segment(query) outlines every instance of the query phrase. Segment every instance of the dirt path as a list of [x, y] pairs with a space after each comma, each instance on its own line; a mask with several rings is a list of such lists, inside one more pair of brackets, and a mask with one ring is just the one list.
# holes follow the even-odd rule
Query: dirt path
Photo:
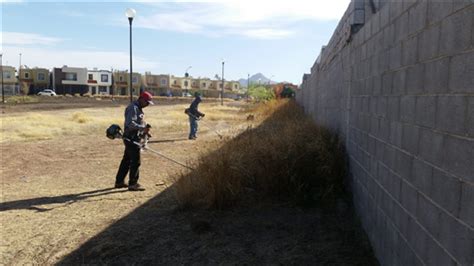
[[[328, 215], [318, 210], [299, 210], [289, 206], [260, 204], [256, 206], [226, 211], [179, 211], [173, 189], [174, 179], [186, 169], [149, 153], [143, 152], [140, 183], [148, 189], [143, 192], [131, 192], [121, 189], [112, 189], [117, 168], [123, 152], [123, 145], [118, 141], [112, 141], [102, 136], [72, 136], [50, 140], [23, 142], [9, 142], [1, 144], [2, 165], [1, 174], [0, 222], [1, 226], [0, 264], [13, 265], [61, 263], [67, 265], [112, 263], [121, 265], [134, 264], [277, 264], [335, 264], [370, 265], [375, 263], [367, 243], [356, 243], [365, 237], [359, 235], [358, 226], [353, 223], [351, 214], [347, 206], [337, 215]], [[160, 134], [150, 146], [180, 162], [190, 162], [198, 156], [199, 152], [216, 145], [221, 140], [212, 132], [208, 130], [195, 141], [186, 140], [186, 134]], [[225, 121], [212, 121], [213, 125], [225, 124]]]

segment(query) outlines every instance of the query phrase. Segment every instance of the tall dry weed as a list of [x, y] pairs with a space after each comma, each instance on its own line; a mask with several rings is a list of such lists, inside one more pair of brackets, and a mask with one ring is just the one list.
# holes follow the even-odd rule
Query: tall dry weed
[[252, 112], [265, 119], [256, 128], [250, 129], [230, 140], [216, 151], [206, 155], [201, 156], [197, 163], [195, 171], [181, 177], [177, 184], [178, 197], [183, 206], [203, 205], [208, 207], [223, 208], [234, 204], [242, 200], [247, 200], [249, 196], [256, 198], [286, 200], [302, 205], [331, 201], [340, 196], [343, 190], [343, 182], [346, 166], [343, 148], [338, 138], [327, 130], [315, 125], [293, 101], [272, 101], [261, 105]]

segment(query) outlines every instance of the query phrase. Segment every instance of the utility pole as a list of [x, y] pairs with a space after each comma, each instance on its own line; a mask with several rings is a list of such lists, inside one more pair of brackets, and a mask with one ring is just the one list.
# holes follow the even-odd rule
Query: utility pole
[[250, 82], [249, 78], [250, 80], [250, 75], [248, 72], [247, 87], [246, 98], [248, 102], [249, 96]]
[[3, 53], [0, 53], [1, 69], [1, 77], [2, 93], [2, 103], [5, 103], [4, 92], [4, 81], [3, 64]]
[[225, 62], [226, 61], [222, 60], [222, 82], [221, 97], [221, 105], [223, 105], [224, 91], [224, 66]]
[[19, 89], [21, 92], [21, 86], [22, 88], [21, 81], [21, 61], [22, 53], [19, 53], [19, 68], [18, 75]]

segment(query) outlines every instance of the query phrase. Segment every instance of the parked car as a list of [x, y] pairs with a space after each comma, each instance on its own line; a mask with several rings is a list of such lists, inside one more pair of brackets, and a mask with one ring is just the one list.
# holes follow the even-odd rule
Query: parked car
[[56, 96], [56, 94], [53, 90], [47, 89], [42, 91], [41, 91], [37, 93], [37, 95], [42, 96]]
[[192, 97], [192, 95], [188, 92], [183, 92], [182, 95], [182, 97]]

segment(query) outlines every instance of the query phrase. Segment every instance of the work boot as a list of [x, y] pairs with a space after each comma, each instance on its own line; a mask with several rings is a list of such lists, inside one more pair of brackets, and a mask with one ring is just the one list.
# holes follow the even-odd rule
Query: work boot
[[115, 183], [115, 186], [113, 187], [118, 188], [126, 188], [129, 186], [127, 184], [123, 183]]
[[136, 184], [130, 185], [128, 186], [128, 190], [131, 191], [143, 191], [146, 189], [139, 184], [137, 182]]

